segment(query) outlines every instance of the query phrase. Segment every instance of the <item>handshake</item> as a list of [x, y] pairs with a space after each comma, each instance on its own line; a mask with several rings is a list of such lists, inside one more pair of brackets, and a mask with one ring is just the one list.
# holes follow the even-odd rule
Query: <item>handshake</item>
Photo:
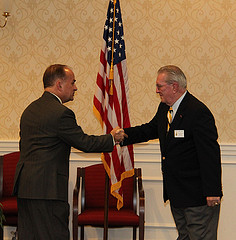
[[124, 130], [122, 128], [118, 127], [115, 128], [110, 132], [113, 137], [113, 138], [115, 142], [115, 144], [118, 144], [123, 141], [126, 136], [127, 139], [128, 135], [126, 134], [125, 134]]

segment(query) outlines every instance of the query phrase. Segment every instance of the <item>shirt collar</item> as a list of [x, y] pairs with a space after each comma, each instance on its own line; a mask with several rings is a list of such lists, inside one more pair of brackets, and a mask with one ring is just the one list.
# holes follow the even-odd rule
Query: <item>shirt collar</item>
[[186, 90], [185, 92], [172, 106], [173, 111], [173, 115], [172, 118], [174, 118], [175, 114], [177, 111], [180, 104], [185, 96], [187, 92]]
[[59, 101], [62, 105], [62, 100], [55, 94], [51, 92], [48, 93], [50, 93], [56, 97]]

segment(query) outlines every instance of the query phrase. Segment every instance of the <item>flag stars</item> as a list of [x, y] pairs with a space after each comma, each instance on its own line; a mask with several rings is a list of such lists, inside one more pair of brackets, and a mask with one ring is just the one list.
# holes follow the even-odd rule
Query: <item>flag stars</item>
[[[111, 2], [110, 8], [107, 15], [107, 19], [105, 23], [104, 30], [104, 39], [106, 40], [107, 46], [107, 54], [108, 52], [107, 59], [109, 63], [111, 63], [111, 59], [113, 56], [114, 65], [126, 58], [125, 49], [124, 37], [123, 28], [123, 24], [121, 18], [120, 10], [118, 6], [117, 5], [115, 9], [114, 6], [114, 0], [110, 0]], [[115, 29], [112, 28], [115, 27]]]

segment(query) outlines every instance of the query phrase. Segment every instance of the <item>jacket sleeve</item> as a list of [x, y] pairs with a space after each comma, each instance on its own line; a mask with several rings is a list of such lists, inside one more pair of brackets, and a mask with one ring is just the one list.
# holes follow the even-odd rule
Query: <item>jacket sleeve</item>
[[213, 116], [209, 109], [205, 107], [201, 109], [196, 120], [196, 123], [193, 132], [193, 136], [197, 152], [200, 168], [203, 190], [203, 194], [206, 196], [222, 196], [221, 171], [221, 160], [220, 149], [219, 145], [217, 141], [218, 136], [217, 129], [215, 125], [215, 121]]
[[156, 114], [150, 122], [138, 126], [127, 128], [124, 129], [126, 134], [128, 135], [128, 138], [125, 138], [121, 145], [124, 146], [136, 143], [145, 142], [153, 139], [157, 139], [158, 137], [158, 110]]
[[85, 134], [80, 126], [78, 126], [76, 121], [74, 112], [71, 110], [67, 108], [58, 120], [58, 136], [65, 142], [69, 145], [75, 148], [85, 152], [109, 152], [113, 151], [114, 144], [113, 142], [113, 138], [111, 134], [107, 134], [98, 136], [90, 135]]

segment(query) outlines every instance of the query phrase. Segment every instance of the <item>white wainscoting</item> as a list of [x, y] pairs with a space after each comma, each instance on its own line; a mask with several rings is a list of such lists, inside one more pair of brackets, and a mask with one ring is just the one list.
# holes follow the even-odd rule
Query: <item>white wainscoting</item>
[[[176, 239], [177, 235], [174, 223], [170, 211], [168, 203], [164, 205], [162, 198], [162, 181], [160, 157], [160, 150], [158, 142], [152, 141], [151, 142], [134, 145], [135, 159], [135, 167], [142, 167], [143, 181], [146, 201], [145, 220], [145, 240], [169, 240]], [[221, 144], [223, 183], [224, 196], [222, 203], [218, 235], [220, 240], [229, 240], [236, 239], [235, 223], [236, 221], [236, 160], [236, 144]], [[69, 202], [72, 207], [72, 192], [74, 187], [76, 175], [76, 170], [77, 166], [86, 166], [98, 163], [100, 162], [100, 154], [92, 154], [84, 153], [74, 149], [72, 149], [70, 160], [69, 196]], [[129, 228], [122, 228], [120, 229], [109, 229], [109, 239], [116, 240], [124, 239], [125, 240], [132, 239], [132, 230]], [[0, 141], [0, 155], [19, 150], [18, 149], [18, 141]], [[103, 229], [98, 228], [86, 227], [85, 230], [85, 239], [93, 240], [96, 239], [103, 239]], [[11, 232], [15, 228], [5, 227], [4, 235], [4, 239], [9, 240], [11, 239]], [[71, 217], [70, 219], [70, 231], [71, 229]]]

